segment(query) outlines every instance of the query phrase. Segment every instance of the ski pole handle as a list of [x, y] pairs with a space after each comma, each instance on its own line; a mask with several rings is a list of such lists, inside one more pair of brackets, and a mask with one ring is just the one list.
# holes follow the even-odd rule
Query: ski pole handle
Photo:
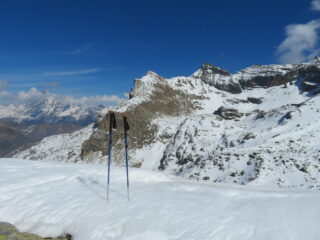
[[129, 130], [130, 129], [129, 124], [127, 119], [127, 115], [125, 114], [120, 115], [122, 116], [124, 125], [124, 129], [125, 139], [127, 137], [127, 133]]
[[115, 113], [111, 110], [108, 111], [109, 117], [109, 131], [112, 132], [112, 129], [116, 129], [117, 125], [116, 122]]

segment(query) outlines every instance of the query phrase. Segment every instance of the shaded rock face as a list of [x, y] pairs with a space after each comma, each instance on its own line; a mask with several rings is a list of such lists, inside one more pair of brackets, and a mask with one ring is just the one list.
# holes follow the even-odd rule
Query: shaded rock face
[[[290, 67], [286, 68], [280, 65], [270, 66], [263, 66], [257, 65], [255, 66], [257, 73], [250, 76], [246, 76], [246, 72], [238, 73], [238, 80], [240, 84], [243, 89], [248, 89], [256, 87], [260, 87], [267, 88], [277, 86], [287, 86], [287, 84], [296, 82], [296, 84], [302, 92], [307, 91], [312, 91], [320, 87], [320, 75], [319, 62], [315, 61], [310, 64], [302, 64], [294, 65]], [[268, 71], [263, 71], [264, 69], [268, 69]], [[262, 70], [258, 71], [260, 67]]]
[[213, 75], [218, 74], [222, 75], [223, 76], [230, 76], [230, 73], [220, 68], [210, 64], [206, 63], [202, 65], [201, 68], [202, 71], [201, 80], [209, 84], [210, 84], [210, 80], [211, 80]]
[[[203, 97], [191, 94], [187, 94], [182, 91], [171, 88], [169, 85], [162, 81], [162, 77], [156, 76], [151, 84], [154, 90], [145, 100], [138, 104], [129, 106], [126, 110], [115, 111], [117, 125], [117, 129], [113, 131], [113, 146], [112, 151], [114, 161], [121, 165], [124, 161], [125, 157], [123, 140], [124, 136], [123, 125], [123, 121], [120, 115], [123, 111], [127, 114], [130, 127], [129, 135], [128, 136], [129, 148], [133, 150], [142, 148], [155, 142], [158, 130], [158, 126], [152, 124], [152, 120], [164, 116], [178, 116], [188, 114], [201, 107], [196, 102], [203, 100]], [[89, 139], [83, 143], [82, 147], [81, 158], [85, 159], [95, 152], [101, 152], [102, 155], [108, 155], [108, 145], [109, 115], [107, 115], [100, 117], [100, 120], [96, 124], [97, 128]], [[136, 79], [132, 90], [130, 94], [131, 98], [133, 98], [141, 96], [143, 88], [146, 83]], [[132, 166], [137, 163], [131, 162]]]
[[293, 75], [293, 73], [289, 73], [285, 75], [284, 75], [266, 76], [256, 76], [252, 78], [248, 81], [243, 81], [240, 79], [239, 81], [243, 89], [244, 88], [262, 87], [267, 88], [282, 85], [283, 85], [291, 81], [292, 81]]
[[256, 104], [261, 104], [263, 101], [264, 100], [260, 98], [248, 97], [247, 100], [248, 102]]
[[227, 109], [223, 107], [218, 108], [213, 114], [216, 115], [217, 115], [226, 120], [230, 120], [242, 117], [244, 115], [243, 113], [239, 113], [237, 109]]
[[300, 70], [299, 73], [299, 80], [297, 83], [298, 86], [302, 92], [309, 92], [312, 94], [318, 94], [320, 91], [320, 70], [317, 66], [313, 65], [308, 67], [307, 67]]
[[302, 68], [299, 72], [299, 77], [303, 79], [305, 81], [313, 82], [318, 83], [320, 83], [320, 70], [318, 66], [312, 65], [305, 68]]
[[208, 64], [203, 64], [197, 74], [200, 79], [204, 82], [208, 84], [217, 88], [217, 89], [227, 91], [235, 94], [237, 93], [241, 93], [242, 91], [240, 84], [238, 82], [230, 81], [231, 79], [231, 74], [224, 70], [215, 66]]
[[26, 233], [21, 233], [17, 228], [10, 224], [5, 222], [0, 222], [0, 239], [3, 240], [46, 240], [44, 239], [50, 240], [48, 239], [55, 240], [72, 240], [72, 236], [69, 234], [64, 235], [59, 237], [53, 238], [42, 238], [39, 236], [34, 234]]

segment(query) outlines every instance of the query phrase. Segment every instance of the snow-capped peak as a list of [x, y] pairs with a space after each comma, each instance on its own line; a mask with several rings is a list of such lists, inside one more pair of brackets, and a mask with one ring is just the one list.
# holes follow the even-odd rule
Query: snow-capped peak
[[315, 56], [312, 61], [309, 62], [315, 64], [320, 64], [320, 57], [319, 56]]

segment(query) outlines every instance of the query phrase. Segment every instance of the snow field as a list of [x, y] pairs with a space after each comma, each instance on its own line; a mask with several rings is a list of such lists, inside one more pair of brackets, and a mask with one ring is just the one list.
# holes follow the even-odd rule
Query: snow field
[[320, 240], [320, 229], [318, 225], [320, 218], [320, 193], [316, 191], [286, 191], [239, 186], [240, 187], [218, 184], [198, 183], [178, 178], [168, 177], [160, 173], [139, 169], [130, 169], [131, 187], [131, 199], [129, 203], [126, 194], [125, 168], [112, 167], [111, 172], [110, 201], [106, 201], [106, 166], [102, 165], [28, 161], [16, 159], [0, 159], [0, 221], [6, 221], [12, 223], [22, 231], [31, 232], [44, 236], [55, 236], [65, 233], [71, 233], [75, 240], [173, 240], [183, 239], [248, 240], [281, 240], [285, 239], [296, 240]]

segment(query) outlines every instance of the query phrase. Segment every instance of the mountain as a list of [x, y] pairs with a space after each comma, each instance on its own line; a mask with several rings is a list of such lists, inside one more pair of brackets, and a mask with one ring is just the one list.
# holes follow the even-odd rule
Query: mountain
[[46, 92], [42, 92], [42, 95], [35, 98], [32, 98], [21, 103], [12, 104], [7, 106], [0, 105], [0, 157], [6, 156], [10, 156], [31, 146], [45, 137], [60, 134], [70, 133], [81, 128], [82, 127], [94, 122], [96, 116], [102, 112], [105, 111], [106, 107], [102, 105], [88, 106], [79, 102], [66, 101]]
[[90, 107], [80, 103], [74, 103], [66, 102], [55, 97], [43, 91], [43, 96], [35, 99], [29, 100], [23, 103], [18, 103], [5, 106], [4, 105], [0, 106], [0, 120], [3, 120], [23, 124], [35, 124], [44, 123], [48, 124], [53, 123], [62, 123], [75, 124], [85, 126], [93, 122], [97, 114], [101, 112], [106, 107], [102, 105], [90, 106]]
[[[320, 112], [319, 94], [320, 90], [320, 59], [316, 57], [313, 61], [300, 64], [274, 65], [254, 65], [232, 74], [218, 67], [205, 63], [195, 73], [188, 77], [180, 76], [167, 79], [151, 71], [141, 78], [134, 80], [134, 86], [129, 94], [130, 98], [114, 109], [117, 114], [117, 121], [122, 122], [119, 113], [127, 112], [131, 129], [129, 139], [131, 166], [157, 170], [195, 180], [252, 185], [262, 185], [282, 187], [309, 188], [320, 188], [319, 169], [320, 148], [317, 144], [320, 128], [318, 121]], [[105, 161], [108, 148], [108, 115], [96, 119], [96, 128], [82, 144], [79, 158], [83, 161]], [[123, 129], [120, 127], [113, 135], [113, 164], [124, 165]], [[31, 154], [25, 151], [18, 156], [35, 159], [36, 154]], [[44, 144], [36, 146], [44, 151], [48, 147]], [[68, 142], [71, 136], [65, 136], [64, 141]], [[64, 160], [68, 159], [67, 153]]]

